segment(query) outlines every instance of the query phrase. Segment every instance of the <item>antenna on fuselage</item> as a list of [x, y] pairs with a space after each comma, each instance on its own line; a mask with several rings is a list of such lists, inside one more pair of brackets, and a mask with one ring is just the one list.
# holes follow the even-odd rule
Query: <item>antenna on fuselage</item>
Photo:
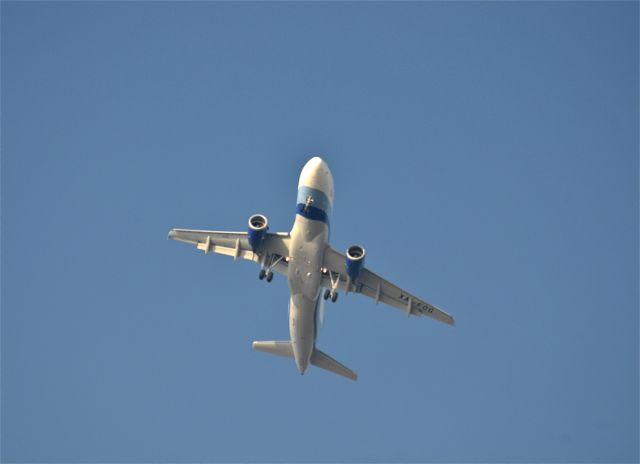
[[310, 194], [306, 199], [305, 205], [303, 211], [306, 212], [307, 212], [308, 208], [314, 203], [314, 199]]

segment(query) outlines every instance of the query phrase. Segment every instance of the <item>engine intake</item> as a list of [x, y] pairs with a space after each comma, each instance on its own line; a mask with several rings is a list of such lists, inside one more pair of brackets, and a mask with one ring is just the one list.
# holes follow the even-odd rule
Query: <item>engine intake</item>
[[261, 214], [255, 214], [250, 217], [248, 223], [248, 240], [251, 247], [254, 252], [256, 252], [265, 236], [268, 229], [268, 220], [266, 216]]
[[364, 266], [365, 251], [364, 248], [358, 245], [353, 245], [348, 248], [346, 254], [346, 271], [352, 281], [357, 280]]

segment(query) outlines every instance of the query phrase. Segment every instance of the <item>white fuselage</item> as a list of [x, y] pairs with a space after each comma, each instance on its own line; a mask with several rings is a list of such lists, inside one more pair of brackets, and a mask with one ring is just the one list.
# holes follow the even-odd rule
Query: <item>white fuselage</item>
[[289, 322], [290, 334], [295, 361], [300, 373], [304, 373], [307, 368], [314, 349], [317, 334], [318, 314], [324, 302], [320, 295], [322, 276], [321, 268], [329, 237], [329, 221], [333, 204], [333, 178], [328, 166], [321, 158], [314, 157], [304, 167], [300, 176], [295, 221], [291, 230], [290, 253], [288, 265], [288, 283], [291, 295], [289, 306]]

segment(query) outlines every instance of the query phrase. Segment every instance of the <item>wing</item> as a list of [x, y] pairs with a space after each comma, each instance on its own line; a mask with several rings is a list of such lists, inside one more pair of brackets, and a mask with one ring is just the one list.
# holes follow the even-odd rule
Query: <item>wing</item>
[[290, 237], [288, 233], [267, 233], [257, 252], [253, 252], [248, 241], [248, 234], [244, 232], [236, 232], [178, 229], [171, 229], [167, 238], [196, 245], [197, 249], [202, 250], [205, 254], [211, 252], [231, 256], [235, 259], [240, 258], [271, 266], [274, 271], [286, 274], [288, 269], [289, 245]]
[[326, 250], [323, 263], [323, 274], [322, 287], [332, 288], [332, 283], [347, 293], [349, 292], [360, 293], [373, 299], [377, 302], [382, 302], [402, 310], [408, 315], [428, 316], [450, 325], [454, 325], [454, 320], [451, 315], [390, 282], [367, 269], [363, 268], [357, 280], [353, 283], [346, 272], [346, 256], [342, 253], [329, 246]]

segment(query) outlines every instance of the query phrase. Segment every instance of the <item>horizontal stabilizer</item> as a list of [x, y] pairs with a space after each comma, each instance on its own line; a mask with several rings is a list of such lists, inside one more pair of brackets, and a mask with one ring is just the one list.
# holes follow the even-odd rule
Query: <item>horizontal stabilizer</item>
[[254, 350], [261, 351], [285, 357], [294, 358], [292, 346], [290, 341], [255, 341], [252, 343], [252, 347]]
[[313, 365], [353, 380], [357, 380], [357, 374], [336, 360], [319, 350], [314, 348], [310, 361]]

